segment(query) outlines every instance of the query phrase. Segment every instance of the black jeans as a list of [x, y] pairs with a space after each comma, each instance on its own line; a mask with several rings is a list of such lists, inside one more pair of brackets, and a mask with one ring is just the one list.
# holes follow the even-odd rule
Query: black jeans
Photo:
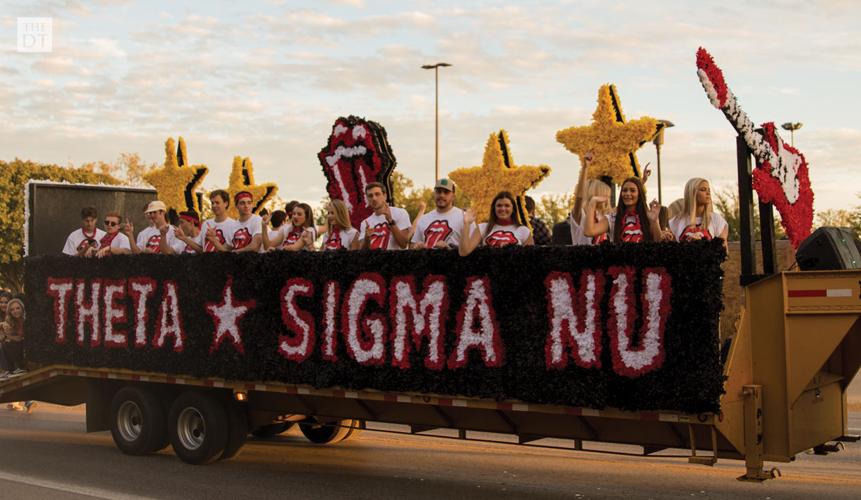
[[23, 346], [21, 341], [10, 341], [3, 344], [3, 351], [8, 370], [13, 371], [17, 369], [24, 369], [23, 356]]

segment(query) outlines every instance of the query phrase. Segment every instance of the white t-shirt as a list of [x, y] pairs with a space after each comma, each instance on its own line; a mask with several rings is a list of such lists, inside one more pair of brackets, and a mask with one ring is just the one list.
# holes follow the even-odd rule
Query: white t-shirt
[[[281, 229], [285, 226], [283, 224], [277, 228], [273, 230], [266, 229], [267, 231], [269, 241], [271, 242], [281, 234]], [[266, 251], [262, 242], [259, 248], [259, 253], [265, 253]]]
[[295, 227], [289, 223], [284, 223], [279, 229], [284, 236], [280, 248], [284, 248], [293, 244], [300, 240], [305, 230], [312, 232], [313, 241], [316, 241], [317, 237], [316, 226], [311, 226], [306, 228], [302, 227]]
[[[153, 253], [160, 253], [161, 232], [154, 226], [148, 226], [139, 233], [136, 239], [136, 243], [138, 247], [142, 252], [146, 249], [150, 250]], [[173, 249], [176, 245], [177, 239], [175, 235], [173, 226], [168, 225], [168, 233], [167, 231], [168, 244]]]
[[[379, 215], [373, 214], [361, 222], [359, 237], [360, 240], [369, 239], [371, 249], [380, 249], [397, 250], [401, 249], [392, 235], [385, 215]], [[408, 212], [402, 208], [394, 207], [390, 207], [391, 215], [396, 227], [402, 231], [410, 228], [411, 224]]]
[[[193, 254], [197, 252], [190, 246], [179, 238], [175, 238], [175, 244], [171, 246], [175, 254]], [[193, 237], [192, 240], [197, 241], [197, 237]]]
[[613, 230], [613, 224], [615, 217], [612, 213], [607, 215], [596, 213], [598, 221], [606, 218], [608, 221], [609, 228], [607, 233], [591, 237], [584, 235], [586, 214], [585, 210], [581, 210], [579, 221], [575, 222], [573, 214], [569, 214], [568, 222], [571, 228], [572, 245], [596, 245], [608, 240]]
[[412, 243], [425, 243], [428, 248], [432, 248], [439, 241], [445, 241], [450, 247], [458, 247], [463, 230], [463, 211], [459, 208], [453, 207], [443, 214], [436, 210], [422, 216], [419, 220], [416, 231], [412, 238]]
[[216, 222], [214, 218], [206, 220], [201, 227], [196, 243], [202, 247], [205, 252], [213, 252], [217, 251], [214, 245], [206, 239], [206, 233], [209, 228], [213, 228], [215, 231], [221, 244], [231, 245], [237, 228], [237, 222], [233, 219], [228, 217], [223, 222]]
[[93, 233], [85, 234], [83, 229], [79, 228], [71, 233], [67, 238], [66, 242], [63, 249], [64, 254], [73, 256], [77, 255], [77, 252], [83, 242], [89, 239], [95, 240], [95, 244], [91, 245], [93, 247], [97, 250], [99, 249], [101, 239], [107, 234], [102, 230], [96, 227]]
[[[130, 242], [127, 236], [123, 233], [117, 232], [110, 242], [110, 248], [118, 248], [122, 249], [131, 250]], [[102, 241], [108, 237], [107, 232]]]
[[233, 249], [240, 249], [250, 244], [254, 236], [262, 233], [262, 220], [260, 216], [253, 213], [246, 221], [236, 220], [236, 228], [233, 235], [232, 242]]
[[718, 213], [711, 213], [708, 229], [705, 230], [701, 227], [702, 223], [702, 217], [696, 217], [696, 227], [689, 228], [689, 219], [687, 215], [681, 214], [671, 219], [668, 224], [670, 229], [677, 241], [690, 241], [687, 235], [691, 233], [703, 233], [703, 239], [709, 240], [719, 237], [728, 226], [726, 220]]
[[337, 229], [323, 234], [323, 244], [322, 249], [327, 250], [350, 249], [351, 244], [356, 238], [358, 231], [354, 227], [346, 230], [341, 230]]
[[530, 229], [526, 226], [504, 225], [505, 226], [494, 225], [490, 233], [485, 237], [485, 233], [488, 223], [482, 223], [477, 226], [481, 236], [480, 245], [499, 248], [511, 245], [524, 245], [531, 235]]

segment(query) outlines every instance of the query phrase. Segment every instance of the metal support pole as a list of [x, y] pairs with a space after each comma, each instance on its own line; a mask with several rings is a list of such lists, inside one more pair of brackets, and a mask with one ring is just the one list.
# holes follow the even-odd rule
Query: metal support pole
[[661, 145], [656, 143], [657, 172], [658, 190], [658, 198], [659, 204], [663, 206], [662, 199], [662, 186], [661, 163]]
[[737, 139], [737, 169], [739, 193], [739, 216], [741, 256], [741, 270], [740, 283], [743, 287], [755, 280], [755, 242], [753, 228], [752, 177], [751, 172], [751, 152], [743, 138], [739, 135]]
[[439, 67], [435, 67], [435, 72], [435, 184], [439, 177], [439, 129], [438, 106], [439, 99], [438, 84], [438, 73]]

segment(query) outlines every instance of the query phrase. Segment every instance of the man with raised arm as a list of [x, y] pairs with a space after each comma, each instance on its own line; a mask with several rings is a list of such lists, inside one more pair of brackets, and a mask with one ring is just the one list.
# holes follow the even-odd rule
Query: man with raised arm
[[441, 178], [436, 183], [434, 189], [434, 197], [435, 209], [419, 218], [416, 230], [412, 238], [411, 244], [412, 248], [458, 248], [463, 229], [463, 211], [459, 208], [454, 206], [456, 184], [448, 178]]

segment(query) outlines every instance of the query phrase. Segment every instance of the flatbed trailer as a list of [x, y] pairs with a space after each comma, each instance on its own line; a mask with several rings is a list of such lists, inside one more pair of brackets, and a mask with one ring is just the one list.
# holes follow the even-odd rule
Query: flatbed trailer
[[726, 380], [719, 413], [690, 414], [668, 411], [626, 411], [528, 403], [446, 395], [337, 388], [315, 388], [308, 385], [266, 381], [232, 381], [220, 378], [198, 378], [134, 370], [58, 365], [44, 366], [0, 383], [0, 401], [36, 400], [65, 405], [86, 404], [87, 432], [110, 430], [119, 449], [129, 454], [146, 454], [165, 448], [169, 441], [180, 458], [189, 463], [206, 463], [236, 455], [251, 431], [259, 436], [275, 435], [297, 422], [304, 435], [317, 444], [333, 444], [348, 438], [371, 422], [405, 424], [416, 434], [438, 429], [456, 429], [461, 439], [470, 439], [469, 432], [478, 431], [513, 435], [521, 445], [547, 438], [571, 439], [573, 451], [587, 449], [589, 442], [619, 443], [641, 446], [644, 456], [668, 449], [686, 450], [690, 462], [713, 466], [720, 459], [744, 459], [747, 472], [738, 479], [761, 481], [776, 476], [777, 468], [765, 469], [765, 462], [791, 462], [798, 453], [814, 448], [818, 455], [840, 450], [836, 443], [858, 441], [848, 430], [846, 389], [861, 365], [861, 271], [782, 272], [745, 288], [745, 309], [724, 366]]

